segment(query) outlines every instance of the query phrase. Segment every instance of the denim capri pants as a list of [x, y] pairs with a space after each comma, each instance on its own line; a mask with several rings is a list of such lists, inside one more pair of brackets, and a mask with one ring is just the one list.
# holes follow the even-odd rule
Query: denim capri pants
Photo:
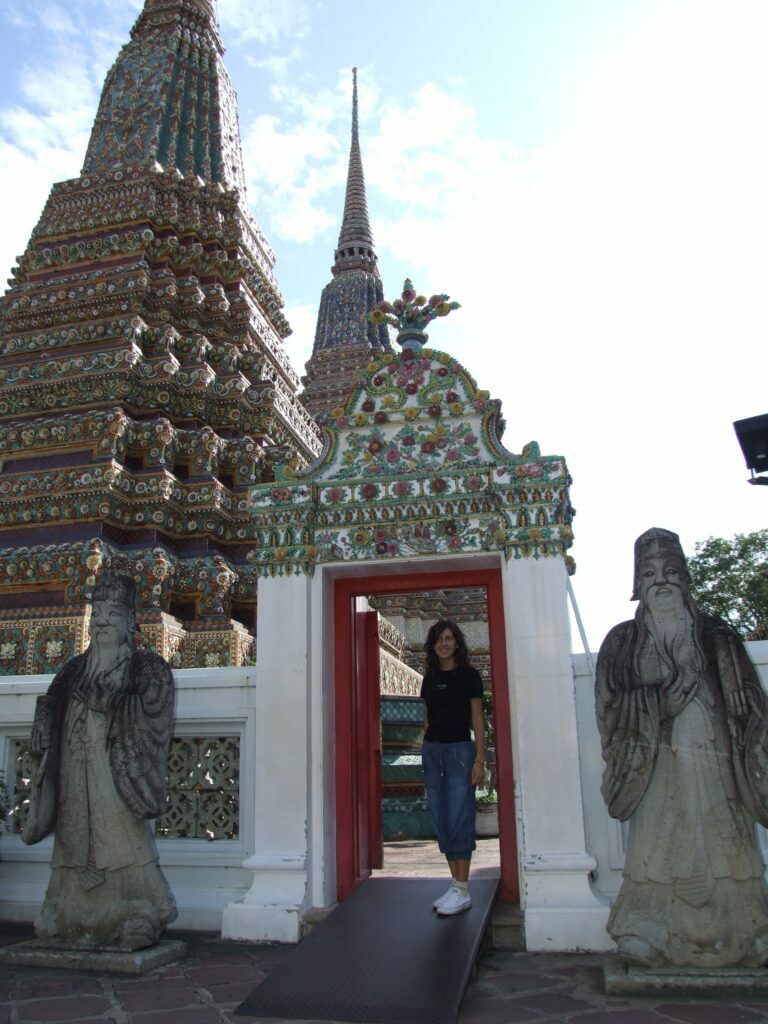
[[424, 741], [422, 748], [422, 762], [428, 805], [440, 850], [448, 860], [468, 860], [476, 846], [475, 815], [475, 788], [471, 782], [472, 769], [475, 755], [474, 744], [470, 741], [444, 743]]

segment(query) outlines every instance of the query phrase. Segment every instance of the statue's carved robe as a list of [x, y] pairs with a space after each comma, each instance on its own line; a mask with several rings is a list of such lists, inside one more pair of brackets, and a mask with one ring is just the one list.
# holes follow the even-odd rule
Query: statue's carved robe
[[45, 696], [39, 699], [35, 722], [50, 743], [34, 780], [29, 820], [23, 838], [31, 844], [55, 830], [51, 881], [35, 928], [41, 937], [82, 945], [148, 945], [157, 940], [164, 926], [177, 917], [173, 897], [160, 870], [154, 839], [147, 820], [165, 812], [165, 770], [173, 716], [173, 680], [167, 664], [154, 653], [128, 652], [105, 673], [88, 678], [86, 654], [74, 658], [57, 674]]
[[[753, 822], [768, 825], [768, 701], [742, 644], [723, 620], [695, 614], [692, 621], [704, 664], [684, 674], [682, 691], [671, 710], [665, 703], [663, 684], [671, 681], [674, 670], [660, 656], [650, 635], [643, 642], [636, 620], [620, 624], [609, 633], [601, 648], [597, 668], [596, 707], [606, 766], [602, 789], [610, 814], [620, 820], [631, 819], [623, 883], [607, 926], [621, 951], [646, 962], [709, 967], [763, 963], [768, 957], [768, 898]], [[747, 711], [739, 717], [730, 712], [729, 693], [743, 693]]]

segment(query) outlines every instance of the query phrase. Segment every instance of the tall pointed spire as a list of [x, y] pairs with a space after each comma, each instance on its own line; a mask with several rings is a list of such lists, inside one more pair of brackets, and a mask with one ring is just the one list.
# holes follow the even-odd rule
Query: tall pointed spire
[[386, 325], [367, 322], [367, 313], [384, 298], [368, 215], [365, 185], [359, 139], [357, 69], [353, 68], [352, 130], [343, 219], [332, 270], [333, 278], [322, 291], [312, 356], [306, 365], [306, 376], [301, 379], [306, 387], [300, 398], [312, 415], [319, 416], [345, 401], [372, 356], [391, 349]]
[[177, 170], [185, 177], [200, 177], [205, 183], [217, 182], [226, 188], [245, 189], [235, 93], [221, 58], [224, 50], [217, 28], [212, 0], [147, 0], [133, 29], [130, 42], [123, 47], [107, 78], [85, 158], [83, 174], [93, 174], [125, 167], [148, 167], [159, 164], [164, 170]]
[[352, 123], [350, 152], [343, 219], [332, 272], [335, 276], [347, 270], [364, 269], [376, 273], [376, 258], [368, 215], [365, 185], [359, 139], [358, 112], [357, 67], [353, 71]]

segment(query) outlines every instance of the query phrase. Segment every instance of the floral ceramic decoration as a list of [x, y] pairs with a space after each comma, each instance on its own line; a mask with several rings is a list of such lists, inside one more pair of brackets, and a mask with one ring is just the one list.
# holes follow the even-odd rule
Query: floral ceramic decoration
[[397, 329], [397, 340], [403, 347], [418, 351], [429, 340], [424, 330], [436, 317], [443, 317], [461, 306], [457, 301], [450, 302], [448, 294], [435, 294], [428, 299], [422, 295], [418, 295], [410, 279], [406, 278], [400, 298], [391, 303], [385, 300], [378, 303], [368, 314], [369, 321], [375, 325], [386, 324]]
[[542, 455], [535, 441], [525, 446], [520, 456], [507, 451], [501, 443], [501, 408], [450, 355], [430, 349], [406, 348], [399, 357], [387, 352], [371, 363], [363, 380], [344, 406], [334, 410], [326, 422], [328, 433], [325, 448], [315, 465], [276, 486], [261, 485], [252, 490], [250, 504], [258, 546], [248, 557], [258, 575], [310, 574], [318, 563], [418, 557], [497, 550], [512, 558], [564, 555], [572, 542], [569, 478], [563, 457]]

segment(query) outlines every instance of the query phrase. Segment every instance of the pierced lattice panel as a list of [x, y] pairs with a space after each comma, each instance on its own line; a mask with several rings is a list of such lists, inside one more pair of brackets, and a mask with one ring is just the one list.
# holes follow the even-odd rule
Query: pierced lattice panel
[[[208, 737], [181, 737], [172, 739], [168, 760], [167, 776], [168, 810], [155, 824], [156, 835], [161, 838], [178, 839], [236, 839], [239, 835], [239, 776], [240, 736]], [[20, 835], [25, 827], [29, 806], [30, 784], [30, 766], [27, 740], [16, 740], [14, 756], [13, 832]]]
[[239, 834], [239, 776], [240, 738], [236, 736], [212, 737], [193, 737], [183, 736], [172, 739], [168, 762], [167, 787], [169, 798], [168, 810], [156, 823], [156, 833], [159, 837], [178, 839], [199, 838], [210, 839], [237, 839]]

